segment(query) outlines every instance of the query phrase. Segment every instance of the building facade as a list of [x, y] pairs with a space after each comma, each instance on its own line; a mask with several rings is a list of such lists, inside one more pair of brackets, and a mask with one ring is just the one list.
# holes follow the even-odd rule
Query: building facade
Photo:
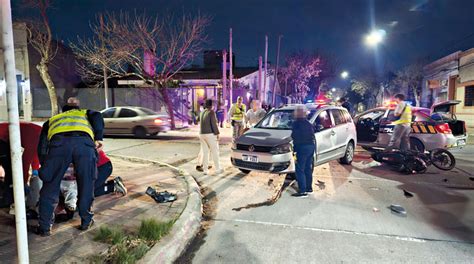
[[429, 64], [424, 67], [424, 78], [422, 88], [421, 104], [425, 107], [430, 107], [434, 104], [448, 100], [456, 100], [460, 101], [453, 110], [458, 118], [465, 121], [467, 126], [474, 128], [474, 48], [466, 51], [458, 51]]

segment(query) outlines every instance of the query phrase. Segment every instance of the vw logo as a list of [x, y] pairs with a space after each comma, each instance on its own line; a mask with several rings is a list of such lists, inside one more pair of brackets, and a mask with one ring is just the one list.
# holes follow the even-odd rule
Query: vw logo
[[250, 145], [248, 149], [250, 152], [251, 152], [255, 151], [255, 146], [254, 145]]

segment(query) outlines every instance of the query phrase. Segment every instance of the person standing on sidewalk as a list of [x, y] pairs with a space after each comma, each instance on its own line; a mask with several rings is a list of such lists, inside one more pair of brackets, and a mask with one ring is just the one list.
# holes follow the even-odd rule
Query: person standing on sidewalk
[[232, 128], [233, 126], [233, 140], [237, 139], [242, 133], [245, 123], [245, 118], [246, 108], [245, 104], [242, 103], [243, 99], [241, 96], [237, 96], [237, 102], [230, 107], [228, 114], [229, 119], [230, 117]]
[[254, 100], [252, 103], [252, 108], [247, 111], [246, 115], [246, 119], [250, 127], [252, 127], [254, 126], [264, 117], [266, 113], [264, 109], [260, 108], [260, 105], [258, 100]]
[[390, 152], [395, 148], [395, 144], [399, 141], [399, 149], [403, 151], [410, 150], [410, 140], [409, 136], [411, 131], [412, 113], [411, 106], [405, 102], [405, 96], [402, 94], [396, 94], [394, 97], [397, 103], [397, 107], [395, 108], [394, 115], [397, 120], [393, 121], [393, 123], [395, 126], [388, 145], [385, 149], [385, 151]]
[[294, 151], [296, 152], [296, 175], [299, 191], [291, 196], [298, 197], [306, 197], [308, 194], [313, 192], [312, 187], [313, 162], [316, 144], [313, 125], [307, 120], [306, 116], [307, 114], [304, 105], [299, 105], [294, 112], [294, 121], [292, 125], [292, 131], [291, 136], [293, 140]]
[[39, 207], [39, 217], [37, 234], [41, 236], [50, 236], [53, 222], [53, 217], [54, 209], [59, 200], [60, 184], [65, 172], [71, 163], [74, 164], [76, 171], [79, 199], [78, 204], [79, 213], [81, 220], [80, 230], [88, 230], [94, 223], [91, 208], [94, 197], [94, 183], [97, 176], [97, 153], [96, 149], [100, 149], [102, 146], [104, 123], [102, 116], [99, 112], [79, 108], [77, 104], [72, 103], [64, 107], [63, 112], [52, 117], [44, 123], [41, 133], [40, 140], [38, 147], [38, 152], [41, 165], [39, 176], [43, 182], [43, 186], [40, 192]]
[[209, 162], [209, 151], [212, 156], [215, 168], [215, 175], [220, 174], [224, 171], [220, 168], [219, 155], [219, 130], [217, 124], [217, 120], [216, 115], [212, 108], [212, 100], [208, 98], [205, 102], [205, 108], [201, 114], [200, 133], [200, 141], [202, 157], [203, 160], [202, 167], [205, 175], [209, 174], [208, 170]]

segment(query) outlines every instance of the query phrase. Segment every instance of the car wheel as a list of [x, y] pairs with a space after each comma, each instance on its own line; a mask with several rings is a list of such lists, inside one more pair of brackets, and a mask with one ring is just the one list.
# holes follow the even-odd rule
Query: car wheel
[[155, 132], [150, 134], [152, 136], [156, 136], [160, 133], [159, 132]]
[[344, 157], [343, 156], [340, 160], [340, 163], [349, 165], [350, 164], [352, 163], [354, 155], [354, 143], [351, 141], [350, 141], [347, 146], [346, 149]]
[[248, 174], [252, 171], [248, 170], [239, 168], [240, 172], [244, 174]]
[[134, 129], [133, 133], [136, 138], [145, 138], [147, 136], [147, 132], [145, 128], [143, 127], [138, 127], [134, 128]]
[[424, 153], [425, 151], [425, 147], [423, 143], [418, 139], [414, 138], [410, 138], [410, 149], [414, 151], [416, 151], [420, 153]]

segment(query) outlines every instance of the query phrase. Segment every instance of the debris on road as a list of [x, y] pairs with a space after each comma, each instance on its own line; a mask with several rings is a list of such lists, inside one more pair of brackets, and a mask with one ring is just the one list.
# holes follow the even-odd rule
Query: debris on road
[[391, 204], [389, 208], [392, 212], [397, 214], [401, 216], [406, 216], [407, 214], [406, 210], [401, 206], [399, 205]]
[[347, 182], [352, 183], [352, 181], [350, 180]]
[[314, 185], [317, 186], [320, 190], [324, 190], [326, 186], [325, 187], [325, 182], [318, 180], [317, 179], [317, 183]]
[[403, 188], [403, 192], [405, 196], [405, 197], [410, 198], [414, 197], [413, 196], [413, 194], [409, 192], [404, 189]]
[[443, 179], [443, 182], [448, 182], [448, 179]]
[[468, 178], [472, 181], [474, 181], [474, 177], [470, 177]]
[[149, 186], [146, 191], [147, 196], [148, 195], [156, 201], [156, 202], [161, 203], [172, 202], [176, 200], [177, 200], [177, 196], [174, 194], [172, 194], [167, 191], [162, 192], [158, 192], [153, 188]]
[[373, 212], [379, 212], [380, 210], [378, 208], [374, 207], [373, 208]]
[[274, 180], [273, 179], [269, 179], [267, 185], [268, 183], [268, 186], [272, 185]]

